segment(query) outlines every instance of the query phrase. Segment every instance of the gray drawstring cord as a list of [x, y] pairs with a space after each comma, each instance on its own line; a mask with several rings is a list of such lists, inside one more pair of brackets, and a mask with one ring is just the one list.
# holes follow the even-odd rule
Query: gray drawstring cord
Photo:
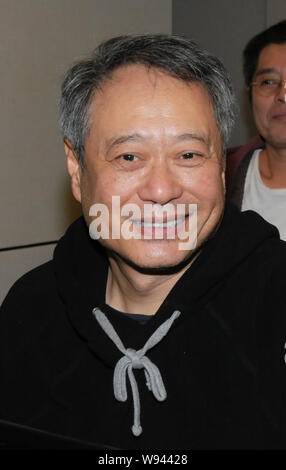
[[142, 432], [142, 428], [140, 422], [140, 400], [137, 383], [132, 369], [144, 369], [146, 380], [146, 384], [148, 388], [153, 394], [158, 401], [163, 401], [167, 398], [167, 393], [158, 367], [145, 355], [146, 352], [160, 342], [168, 332], [174, 322], [180, 315], [181, 311], [174, 311], [171, 317], [163, 323], [157, 329], [146, 342], [142, 349], [137, 351], [130, 348], [126, 349], [112, 325], [104, 313], [99, 308], [94, 308], [93, 313], [99, 324], [107, 335], [124, 355], [117, 363], [114, 370], [113, 383], [114, 395], [117, 400], [123, 402], [127, 400], [126, 373], [127, 372], [131, 387], [133, 397], [134, 413], [134, 423], [132, 427], [132, 432], [135, 436], [139, 436]]

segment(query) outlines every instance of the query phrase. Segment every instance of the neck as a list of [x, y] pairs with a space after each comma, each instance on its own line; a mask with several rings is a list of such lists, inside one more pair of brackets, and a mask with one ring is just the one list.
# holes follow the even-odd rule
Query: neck
[[265, 149], [260, 153], [259, 158], [259, 169], [261, 177], [265, 185], [270, 188], [286, 188], [286, 148], [275, 148], [269, 145], [266, 145]]
[[198, 255], [198, 253], [192, 260], [179, 271], [171, 274], [146, 274], [139, 271], [129, 265], [123, 260], [114, 255], [109, 258], [110, 266], [108, 276], [106, 291], [106, 303], [116, 309], [127, 313], [131, 313], [151, 315], [155, 314], [158, 309], [173, 287]]

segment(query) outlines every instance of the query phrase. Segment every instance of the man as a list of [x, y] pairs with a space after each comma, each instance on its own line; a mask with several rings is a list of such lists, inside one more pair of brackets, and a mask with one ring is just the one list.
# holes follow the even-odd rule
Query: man
[[286, 240], [286, 220], [285, 216], [286, 196], [286, 61], [286, 19], [260, 33], [250, 40], [244, 51], [244, 74], [246, 85], [249, 91], [249, 96], [255, 122], [259, 133], [261, 137], [257, 137], [245, 146], [237, 149], [229, 155], [227, 171], [228, 198], [243, 210], [252, 209], [259, 213], [268, 221], [278, 227], [282, 239]]
[[98, 47], [90, 58], [77, 64], [69, 70], [62, 87], [61, 122], [73, 195], [81, 202], [84, 217], [72, 224], [56, 248], [53, 260], [26, 275], [14, 285], [3, 304], [0, 323], [1, 369], [0, 405], [2, 418], [92, 442], [99, 442], [123, 449], [194, 449], [281, 448], [285, 447], [285, 299], [284, 295], [286, 250], [275, 229], [253, 212], [241, 213], [235, 208], [224, 208], [224, 151], [233, 120], [233, 95], [226, 71], [218, 60], [186, 39], [163, 35], [112, 38]]

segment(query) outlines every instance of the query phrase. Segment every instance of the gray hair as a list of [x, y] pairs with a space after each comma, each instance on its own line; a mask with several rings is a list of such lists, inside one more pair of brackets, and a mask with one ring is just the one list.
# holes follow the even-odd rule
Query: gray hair
[[126, 36], [116, 37], [102, 43], [94, 51], [90, 57], [73, 65], [68, 71], [62, 85], [60, 105], [60, 124], [63, 137], [68, 139], [72, 145], [83, 168], [84, 166], [84, 149], [90, 126], [89, 119], [89, 110], [93, 95], [112, 74], [119, 67], [131, 64], [142, 64], [150, 68], [160, 69], [172, 76], [186, 82], [197, 81], [208, 91], [213, 103], [217, 123], [225, 150], [234, 123], [235, 111], [235, 100], [229, 75], [221, 62], [211, 54], [199, 48], [195, 42], [186, 38], [169, 35], [148, 35]]

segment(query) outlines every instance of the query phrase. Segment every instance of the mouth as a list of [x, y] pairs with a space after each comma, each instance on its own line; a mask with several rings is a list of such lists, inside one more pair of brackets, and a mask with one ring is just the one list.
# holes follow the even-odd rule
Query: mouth
[[282, 113], [278, 113], [273, 116], [273, 119], [278, 120], [282, 120], [282, 121], [286, 120], [286, 112], [280, 112]]
[[188, 225], [189, 215], [184, 215], [179, 217], [168, 220], [164, 220], [159, 222], [154, 220], [133, 220], [132, 222], [134, 229], [137, 234], [139, 238], [146, 240], [166, 240], [173, 240], [178, 238], [178, 234]]
[[132, 220], [132, 223], [143, 228], [145, 227], [148, 228], [160, 228], [162, 229], [174, 227], [181, 224], [182, 223], [187, 219], [188, 215], [185, 215], [174, 219], [161, 222], [150, 221], [138, 220]]

